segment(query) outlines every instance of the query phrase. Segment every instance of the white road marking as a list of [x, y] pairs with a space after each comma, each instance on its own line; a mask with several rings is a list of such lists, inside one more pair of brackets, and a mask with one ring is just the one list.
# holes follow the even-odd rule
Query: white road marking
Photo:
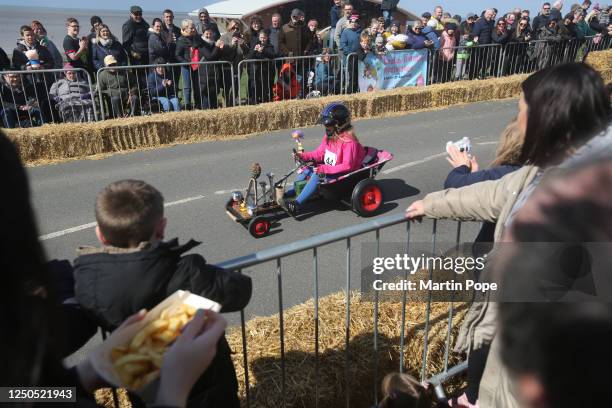
[[[63, 230], [39, 236], [39, 240], [43, 241], [52, 239], [56, 238], [87, 229], [96, 227], [97, 222], [91, 222], [89, 223], [73, 227]], [[203, 195], [199, 195], [197, 196], [191, 197], [167, 203], [163, 206], [169, 207], [194, 201], [199, 200], [206, 197]]]
[[42, 241], [60, 237], [69, 234], [87, 229], [95, 227], [97, 224], [97, 222], [93, 222], [91, 223], [85, 224], [63, 230], [40, 236], [38, 239]]
[[240, 191], [243, 189], [239, 188], [233, 188], [235, 189], [224, 190], [220, 190], [213, 193], [216, 195], [222, 195], [229, 194], [235, 191]]
[[203, 195], [200, 195], [196, 196], [183, 199], [168, 203], [165, 204], [165, 207], [170, 207], [176, 205], [187, 203], [192, 201], [199, 200], [205, 198], [205, 196]]
[[447, 154], [445, 151], [444, 153], [434, 154], [436, 155], [429, 156], [423, 159], [407, 163], [382, 171], [381, 174], [387, 175], [398, 171], [424, 163], [438, 158], [446, 156]]

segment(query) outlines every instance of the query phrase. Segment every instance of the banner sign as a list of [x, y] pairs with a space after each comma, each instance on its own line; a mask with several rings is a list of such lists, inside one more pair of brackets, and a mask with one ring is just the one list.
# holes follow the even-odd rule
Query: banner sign
[[359, 61], [358, 68], [358, 76], [359, 88], [361, 92], [367, 92], [413, 86], [424, 86], [427, 82], [428, 49], [412, 50], [390, 51], [383, 55], [378, 56], [370, 52], [363, 61]]

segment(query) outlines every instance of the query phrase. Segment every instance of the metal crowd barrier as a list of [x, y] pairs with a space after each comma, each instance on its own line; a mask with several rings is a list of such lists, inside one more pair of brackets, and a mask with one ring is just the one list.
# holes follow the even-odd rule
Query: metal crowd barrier
[[499, 44], [488, 44], [486, 45], [445, 47], [437, 50], [430, 50], [428, 69], [428, 80], [427, 84], [442, 83], [463, 80], [484, 79], [502, 76], [501, 64], [503, 57], [503, 47]]
[[[105, 67], [96, 72], [97, 87], [93, 86], [92, 76], [83, 69], [67, 70], [77, 72], [76, 83], [53, 87], [65, 79], [66, 70], [56, 69], [29, 71], [5, 71], [2, 75], [2, 97], [0, 101], [0, 123], [5, 127], [23, 127], [38, 126], [44, 123], [87, 122], [101, 119], [150, 114], [172, 110], [194, 109], [210, 109], [247, 104], [359, 92], [356, 52], [345, 56], [330, 53], [328, 64], [322, 61], [324, 55], [244, 60], [235, 67], [227, 61], [211, 61], [165, 64], [163, 73], [148, 84], [147, 80], [156, 65]], [[584, 61], [589, 52], [605, 50], [612, 47], [612, 37], [593, 36], [580, 40], [574, 39], [567, 41], [535, 40], [528, 42], [482, 45], [467, 47], [449, 47], [430, 52], [428, 66], [428, 84], [529, 73], [560, 63]], [[111, 89], [119, 83], [119, 88]]]
[[83, 69], [41, 69], [26, 71], [5, 71], [1, 73], [0, 123], [4, 128], [29, 127], [39, 126], [45, 123], [80, 122], [87, 122], [99, 120], [95, 102], [91, 78], [88, 72]]
[[[270, 297], [271, 301], [278, 302], [280, 357], [279, 367], [281, 380], [280, 387], [284, 407], [287, 403], [287, 365], [285, 353], [285, 300], [283, 296], [283, 281], [284, 273], [283, 266], [292, 263], [286, 257], [297, 254], [312, 254], [312, 273], [314, 308], [314, 342], [313, 346], [315, 362], [315, 400], [318, 407], [319, 371], [319, 278], [325, 268], [319, 261], [319, 250], [331, 244], [344, 242], [345, 252], [345, 314], [344, 325], [345, 335], [344, 339], [345, 369], [344, 374], [346, 407], [350, 406], [350, 374], [351, 357], [349, 344], [350, 338], [351, 305], [350, 301], [351, 283], [355, 277], [351, 267], [352, 239], [367, 233], [375, 232], [376, 256], [380, 255], [381, 231], [396, 225], [405, 224], [405, 248], [407, 253], [411, 247], [411, 225], [402, 213], [381, 217], [365, 223], [354, 225], [298, 241], [271, 248], [217, 264], [220, 267], [242, 273], [248, 268], [271, 262], [275, 270], [277, 291], [277, 299]], [[448, 312], [447, 328], [448, 332], [445, 339], [444, 370], [430, 378], [440, 401], [446, 398], [441, 384], [466, 369], [467, 365], [463, 363], [449, 368], [449, 355], [451, 348], [451, 334], [454, 311], [452, 301]], [[373, 338], [374, 366], [372, 370], [374, 382], [373, 396], [374, 404], [377, 404], [380, 378], [378, 356], [379, 348], [378, 311], [379, 301], [378, 292], [374, 291]], [[425, 325], [423, 331], [424, 350], [421, 359], [421, 380], [427, 380], [429, 374], [426, 369], [429, 352], [429, 340], [431, 325], [431, 314], [432, 292], [429, 291], [426, 307]], [[245, 388], [247, 407], [251, 406], [249, 370], [249, 346], [246, 333], [245, 311], [240, 311], [241, 324]], [[402, 309], [401, 318], [399, 372], [405, 372], [404, 355], [406, 346], [407, 300], [407, 290], [402, 292]], [[437, 237], [437, 221], [433, 220], [432, 240], [432, 253], [436, 253]], [[456, 234], [456, 243], [460, 243], [461, 233], [461, 223], [457, 223]], [[429, 269], [430, 280], [434, 271]]]
[[226, 61], [208, 61], [204, 62], [179, 63], [156, 65], [122, 66], [104, 67], [97, 71], [97, 89], [99, 97], [102, 119], [151, 114], [188, 109], [215, 109], [219, 107], [219, 98], [223, 100], [223, 107], [234, 106], [236, 82], [233, 65]]
[[589, 52], [606, 50], [612, 48], [612, 37], [601, 36], [595, 35], [597, 36], [590, 36], [585, 39], [586, 43], [586, 47], [585, 54], [588, 54]]
[[304, 99], [341, 93], [340, 88], [341, 63], [338, 54], [294, 57], [287, 57], [272, 59], [249, 59], [241, 61], [238, 65], [238, 71], [241, 77], [246, 73], [246, 88], [241, 79], [238, 89], [239, 101], [241, 105], [243, 100], [249, 105], [265, 102], [295, 99]]

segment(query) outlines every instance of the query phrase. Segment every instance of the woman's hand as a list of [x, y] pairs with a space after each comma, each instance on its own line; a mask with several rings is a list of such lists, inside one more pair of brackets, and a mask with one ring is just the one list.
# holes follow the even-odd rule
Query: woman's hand
[[416, 220], [420, 222], [425, 214], [424, 208], [424, 204], [422, 200], [418, 200], [411, 204], [406, 210], [405, 214], [406, 218], [410, 219], [411, 220]]
[[448, 161], [454, 169], [461, 166], [466, 166], [471, 169], [471, 160], [466, 151], [462, 152], [454, 145], [449, 145], [447, 151], [450, 157], [447, 157], [447, 161]]
[[476, 172], [479, 170], [479, 166], [475, 155], [474, 155], [470, 157], [470, 168], [472, 173]]
[[162, 364], [160, 385], [156, 401], [158, 405], [185, 406], [189, 392], [197, 380], [208, 367], [216, 353], [216, 346], [228, 323], [218, 314], [211, 311], [198, 310], [196, 314], [164, 356]]

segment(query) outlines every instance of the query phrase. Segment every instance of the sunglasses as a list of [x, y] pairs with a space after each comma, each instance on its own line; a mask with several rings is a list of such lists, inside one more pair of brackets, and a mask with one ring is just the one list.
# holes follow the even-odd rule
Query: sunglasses
[[142, 16], [142, 13], [140, 12], [136, 12], [132, 14], [135, 16]]
[[528, 25], [526, 24], [519, 24], [520, 27], [525, 27]]

